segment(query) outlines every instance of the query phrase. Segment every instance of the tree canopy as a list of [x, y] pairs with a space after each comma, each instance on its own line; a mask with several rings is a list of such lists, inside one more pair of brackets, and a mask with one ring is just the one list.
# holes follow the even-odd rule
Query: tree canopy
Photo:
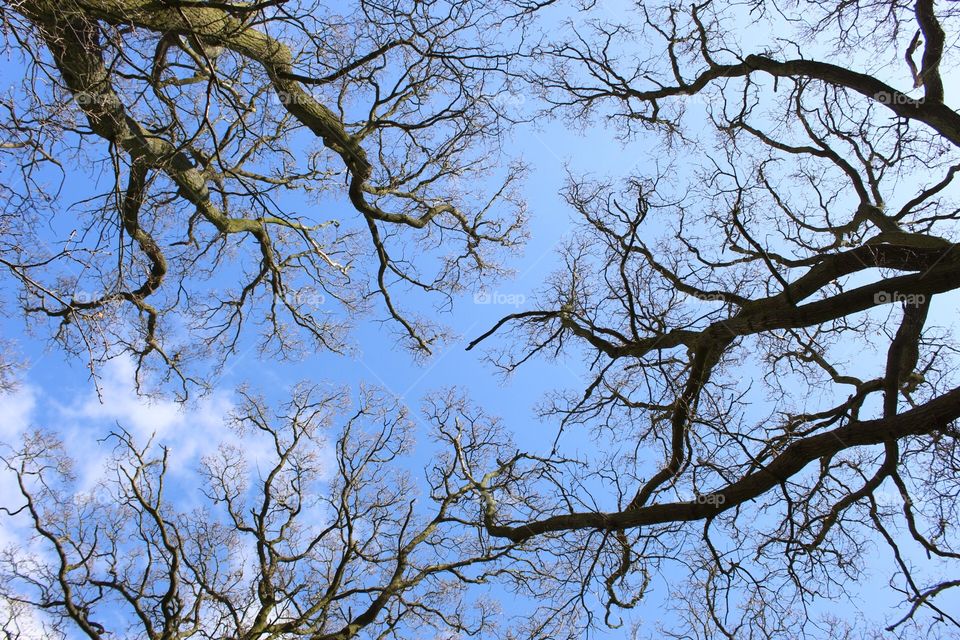
[[[267, 442], [259, 476], [250, 476], [251, 448], [229, 443], [201, 466], [204, 506], [192, 512], [163, 497], [165, 452], [117, 428], [110, 472], [93, 494], [71, 489], [68, 456], [55, 436], [40, 431], [3, 457], [22, 494], [4, 511], [27, 522], [45, 552], [9, 551], [2, 564], [11, 638], [23, 632], [17, 616], [35, 610], [51, 633], [158, 638], [580, 637], [589, 632], [685, 638], [936, 637], [957, 633], [960, 397], [954, 336], [960, 274], [957, 231], [960, 116], [953, 93], [958, 10], [952, 2], [640, 2], [623, 11], [599, 3], [359, 1], [348, 8], [280, 0], [251, 3], [174, 0], [20, 0], [2, 8], [6, 47], [22, 64], [21, 84], [3, 102], [4, 160], [20, 180], [3, 186], [1, 262], [27, 316], [43, 319], [56, 341], [96, 366], [123, 353], [173, 379], [181, 396], [203, 385], [195, 371], [229, 360], [248, 324], [259, 325], [264, 351], [349, 350], [348, 320], [363, 310], [388, 321], [398, 341], [423, 356], [440, 344], [443, 323], [405, 310], [407, 295], [428, 294], [444, 305], [507, 271], [527, 232], [521, 147], [524, 134], [547, 119], [608, 137], [645, 159], [617, 175], [599, 176], [572, 163], [562, 196], [577, 226], [536, 298], [465, 344], [507, 375], [536, 360], [580, 359], [586, 375], [580, 388], [559, 390], [540, 405], [556, 439], [541, 450], [518, 450], [510, 430], [455, 390], [432, 395], [422, 411], [433, 462], [413, 479], [404, 454], [414, 439], [406, 408], [368, 389], [348, 408], [348, 391], [302, 386], [275, 416], [256, 390], [244, 392], [234, 420], [238, 436]], [[823, 614], [821, 604], [851, 593], [878, 572], [900, 605], [882, 624]], [[113, 177], [111, 189], [69, 203], [49, 184], [92, 162]], [[660, 625], [621, 626], [665, 585]], [[59, 241], [50, 249], [35, 228], [45, 215]], [[231, 547], [250, 551], [244, 571], [229, 563]], [[337, 310], [312, 304], [318, 296], [338, 301]], [[124, 610], [114, 629], [103, 611]]]

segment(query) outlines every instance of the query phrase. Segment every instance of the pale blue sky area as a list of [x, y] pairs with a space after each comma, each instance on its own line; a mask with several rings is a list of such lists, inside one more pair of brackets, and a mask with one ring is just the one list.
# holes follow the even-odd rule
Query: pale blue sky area
[[[143, 438], [154, 432], [174, 448], [174, 460], [181, 465], [192, 464], [213, 445], [222, 429], [220, 421], [234, 400], [232, 390], [245, 383], [275, 401], [283, 400], [293, 384], [304, 379], [356, 386], [363, 383], [381, 386], [416, 410], [425, 394], [455, 384], [488, 413], [501, 417], [521, 448], [548, 453], [556, 436], [556, 423], [538, 421], [533, 407], [548, 391], [566, 389], [582, 391], [586, 381], [583, 364], [573, 353], [557, 361], [533, 359], [506, 380], [483, 357], [483, 350], [465, 351], [466, 344], [508, 313], [529, 308], [533, 294], [560, 265], [556, 251], [574, 230], [574, 214], [560, 197], [568, 166], [573, 172], [613, 178], [652, 171], [657, 161], [657, 147], [641, 139], [622, 146], [599, 121], [592, 129], [572, 129], [562, 121], [540, 121], [537, 126], [520, 125], [503, 147], [523, 158], [531, 167], [522, 189], [530, 214], [530, 238], [522, 254], [506, 259], [516, 275], [479, 291], [467, 292], [456, 300], [453, 310], [438, 315], [433, 306], [441, 300], [420, 296], [399, 300], [409, 310], [437, 317], [457, 336], [421, 365], [395, 346], [395, 330], [378, 322], [385, 314], [377, 301], [369, 317], [357, 318], [351, 337], [357, 349], [348, 358], [324, 352], [295, 363], [260, 358], [247, 337], [241, 342], [239, 353], [230, 358], [208, 396], [196, 398], [182, 408], [166, 398], [151, 402], [132, 393], [130, 361], [121, 359], [102, 370], [103, 402], [98, 401], [83, 360], [70, 359], [48, 342], [43, 328], [34, 335], [24, 335], [22, 318], [8, 307], [0, 323], [3, 337], [13, 338], [26, 364], [18, 391], [0, 398], [0, 439], [9, 441], [31, 424], [56, 429], [67, 435], [72, 449], [85, 459], [84, 473], [96, 474], [98, 439], [117, 422]], [[667, 596], [667, 588], [659, 583], [649, 598], [628, 616], [624, 628], [599, 637], [629, 638], [630, 620], [654, 621], [662, 614], [658, 603]], [[880, 595], [883, 584], [864, 584], [861, 603], [863, 616], [883, 618], [890, 594]], [[936, 323], [947, 325], [956, 322], [957, 295], [940, 298], [933, 313]], [[90, 185], [86, 176], [70, 175], [66, 181], [61, 198], [66, 203], [82, 197]], [[566, 451], [589, 450], [593, 445], [588, 433], [571, 429], [564, 436]], [[6, 91], [19, 70], [7, 67], [0, 72], [0, 90]], [[849, 619], [856, 615], [846, 604], [840, 612], [824, 602], [824, 610]], [[10, 167], [2, 167], [0, 180], [17, 180]], [[4, 280], [4, 300], [11, 300], [11, 282]], [[691, 127], [703, 124], [692, 105]], [[493, 337], [490, 346], [505, 346], [502, 337]], [[3, 493], [10, 488], [3, 479], [0, 488]], [[357, 215], [344, 207], [344, 216]]]

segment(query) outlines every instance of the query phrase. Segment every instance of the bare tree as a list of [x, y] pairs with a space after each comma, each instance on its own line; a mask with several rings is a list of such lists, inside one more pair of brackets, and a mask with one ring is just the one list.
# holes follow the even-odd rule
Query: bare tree
[[449, 637], [575, 638], [568, 621], [546, 606], [527, 618], [501, 606], [481, 585], [506, 576], [530, 587], [551, 570], [551, 565], [528, 565], [516, 556], [517, 544], [489, 540], [476, 516], [476, 480], [463, 473], [472, 466], [493, 464], [496, 452], [510, 446], [501, 427], [453, 393], [435, 395], [426, 403], [424, 415], [440, 448], [423, 475], [407, 473], [416, 426], [403, 408], [379, 392], [366, 390], [353, 407], [344, 389], [297, 387], [289, 404], [274, 415], [261, 399], [246, 392], [231, 422], [237, 437], [203, 460], [198, 476], [170, 468], [166, 447], [137, 441], [121, 428], [103, 442], [114, 449], [103, 481], [91, 489], [75, 486], [68, 447], [49, 432], [35, 432], [20, 450], [4, 456], [5, 467], [16, 475], [20, 497], [5, 496], [4, 512], [32, 533], [20, 546], [4, 551], [0, 565], [6, 638], [110, 637], [243, 639], [288, 638], [315, 639]]
[[[524, 207], [513, 189], [522, 167], [504, 164], [498, 145], [503, 124], [509, 120], [511, 65], [535, 6], [524, 3], [360, 1], [340, 9], [313, 2], [144, 2], [28, 1], [7, 3], [1, 11], [6, 51], [23, 69], [20, 89], [2, 99], [2, 154], [21, 180], [2, 186], [5, 237], [0, 260], [20, 285], [20, 305], [30, 316], [52, 320], [59, 341], [95, 364], [123, 350], [187, 383], [186, 361], [197, 356], [222, 359], [235, 350], [248, 320], [261, 327], [263, 345], [283, 354], [303, 348], [346, 349], [343, 332], [349, 317], [365, 311], [372, 296], [415, 352], [429, 352], [441, 329], [401, 309], [391, 290], [435, 292], [446, 305], [453, 294], [501, 271], [497, 256], [523, 240]], [[486, 195], [475, 190], [476, 180], [488, 175], [495, 188]]]
[[[519, 169], [508, 168], [494, 196], [474, 203], [454, 179], [494, 170], [504, 102], [520, 59], [542, 67], [520, 69], [552, 114], [580, 121], [602, 116], [628, 144], [650, 141], [657, 168], [614, 183], [572, 176], [565, 197], [584, 223], [536, 308], [506, 317], [471, 346], [504, 329], [520, 338], [495, 359], [508, 372], [536, 355], [583, 355], [592, 375], [585, 389], [559, 394], [543, 407], [561, 430], [552, 452], [519, 454], [494, 424], [451, 397], [436, 400], [427, 411], [445, 453], [427, 475], [430, 510], [407, 507], [408, 482], [388, 474], [406, 438], [396, 408], [363, 410], [353, 420], [377, 419], [378, 428], [355, 441], [353, 421], [334, 440], [337, 473], [322, 492], [305, 490], [318, 471], [313, 423], [334, 400], [295, 395], [284, 429], [272, 425], [261, 402], [251, 398], [239, 422], [273, 440], [274, 470], [247, 492], [239, 451], [228, 449], [205, 465], [212, 516], [162, 509], [164, 458], [118, 431], [117, 475], [101, 504], [56, 484], [67, 472], [57, 442], [40, 434], [7, 463], [19, 478], [24, 505], [8, 507], [32, 526], [48, 553], [7, 556], [8, 633], [15, 636], [24, 611], [39, 610], [52, 632], [102, 637], [107, 607], [126, 607], [116, 632], [161, 637], [404, 637], [427, 627], [447, 632], [570, 638], [601, 624], [614, 627], [665, 579], [674, 613], [659, 632], [671, 638], [869, 637], [876, 629], [817, 615], [817, 605], [881, 571], [903, 609], [886, 622], [889, 633], [935, 636], [957, 630], [960, 620], [943, 603], [959, 584], [957, 424], [960, 402], [949, 302], [960, 286], [955, 175], [960, 169], [960, 115], [948, 103], [958, 9], [928, 0], [906, 2], [638, 4], [634, 13], [610, 17], [607, 6], [580, 6], [567, 31], [521, 56], [532, 11], [555, 3], [363, 3], [345, 16], [317, 4], [22, 0], [3, 10], [8, 46], [28, 61], [24, 92], [5, 100], [3, 152], [18, 162], [22, 184], [4, 186], [3, 261], [21, 285], [23, 309], [56, 320], [64, 343], [98, 361], [123, 348], [176, 374], [191, 350], [166, 326], [180, 309], [209, 339], [206, 353], [225, 358], [238, 344], [240, 326], [266, 297], [266, 341], [283, 352], [298, 346], [291, 322], [328, 348], [343, 349], [340, 318], [313, 310], [299, 294], [327, 295], [353, 310], [374, 294], [416, 349], [430, 349], [432, 331], [397, 308], [390, 293], [395, 284], [449, 295], [496, 267], [490, 252], [520, 241], [522, 207], [509, 188]], [[35, 247], [32, 219], [62, 206], [46, 176], [86, 166], [105, 166], [112, 188], [75, 206], [85, 223], [52, 251]], [[493, 631], [494, 616], [482, 607], [472, 617], [458, 607], [463, 591], [493, 580], [535, 602], [526, 627]], [[295, 214], [305, 201], [333, 207], [326, 194], [343, 194], [353, 216]], [[596, 452], [565, 455], [563, 434], [590, 428]], [[245, 539], [254, 569], [240, 573], [223, 554]], [[514, 214], [493, 215], [500, 198], [518, 202]], [[371, 256], [369, 276], [353, 276], [364, 254]], [[246, 270], [237, 287], [229, 264]]]
[[[554, 114], [575, 119], [603, 116], [635, 150], [635, 141], [660, 141], [648, 165], [660, 168], [628, 177], [624, 186], [572, 176], [565, 197], [583, 220], [581, 235], [564, 251], [565, 266], [543, 292], [538, 308], [510, 315], [470, 346], [503, 329], [516, 335], [522, 347], [493, 353], [495, 361], [508, 372], [536, 355], [583, 354], [592, 374], [586, 389], [558, 396], [543, 408], [564, 429], [590, 428], [597, 452], [543, 473], [543, 464], [525, 463], [502, 471], [503, 495], [485, 487], [487, 530], [495, 537], [519, 541], [566, 534], [570, 550], [594, 560], [584, 580], [606, 594], [606, 621], [613, 626], [645, 596], [654, 579], [668, 580], [679, 619], [662, 631], [672, 637], [785, 638], [843, 635], [842, 629], [815, 616], [817, 602], [841, 596], [859, 581], [886, 582], [903, 609], [887, 621], [887, 632], [956, 634], [960, 620], [947, 594], [960, 584], [958, 429], [960, 410], [955, 341], [951, 332], [960, 280], [955, 177], [960, 166], [960, 113], [944, 102], [956, 58], [958, 9], [953, 3], [855, 2], [639, 4], [632, 16], [577, 18], [566, 34], [539, 52], [548, 68], [533, 78]], [[849, 633], [870, 631], [850, 620]]]

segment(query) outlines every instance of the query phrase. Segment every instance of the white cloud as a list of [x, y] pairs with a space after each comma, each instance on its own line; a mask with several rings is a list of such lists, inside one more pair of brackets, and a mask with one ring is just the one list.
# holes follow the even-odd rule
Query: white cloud
[[8, 444], [14, 444], [21, 434], [30, 427], [33, 420], [36, 407], [36, 392], [34, 388], [26, 384], [22, 384], [10, 392], [0, 394], [0, 442]]
[[[0, 455], [6, 456], [18, 446], [22, 434], [34, 425], [37, 404], [36, 391], [26, 384], [21, 384], [12, 391], [0, 394]], [[5, 466], [0, 469], [0, 506], [16, 509], [22, 502], [16, 499], [20, 494], [15, 475], [7, 470]], [[0, 548], [5, 548], [9, 545], [23, 541], [24, 531], [9, 525], [0, 527]]]
[[[92, 387], [72, 397], [58, 398], [49, 390], [23, 382], [10, 392], [0, 394], [0, 456], [18, 448], [23, 434], [34, 428], [50, 429], [62, 438], [69, 456], [74, 460], [78, 491], [90, 491], [102, 477], [107, 462], [113, 452], [113, 444], [101, 440], [119, 426], [130, 432], [138, 445], [143, 446], [153, 437], [154, 444], [168, 447], [168, 464], [170, 480], [179, 480], [182, 487], [192, 489], [196, 486], [194, 473], [199, 458], [214, 451], [222, 441], [235, 439], [235, 435], [225, 426], [225, 419], [233, 407], [228, 394], [218, 391], [185, 406], [170, 400], [157, 400], [138, 396], [133, 386], [134, 364], [128, 359], [116, 359], [104, 368], [100, 397]], [[19, 491], [14, 474], [0, 469], [0, 505], [17, 508]], [[11, 542], [22, 542], [25, 531], [9, 520], [0, 530], [0, 548]], [[198, 500], [200, 496], [180, 494], [187, 503]]]
[[[204, 429], [218, 430], [232, 405], [224, 394], [217, 392], [185, 406], [171, 400], [152, 399], [137, 395], [133, 383], [136, 368], [131, 360], [119, 358], [111, 361], [104, 369], [101, 384], [102, 403], [94, 392], [62, 409], [65, 415], [103, 423], [116, 421], [139, 438], [145, 439], [154, 434], [163, 442], [175, 441], [192, 442], [198, 446], [210, 438], [203, 433]], [[183, 429], [190, 424], [192, 429]]]
[[[93, 388], [68, 398], [59, 398], [49, 390], [23, 382], [10, 392], [0, 393], [0, 456], [17, 448], [24, 433], [34, 428], [51, 429], [65, 441], [68, 454], [75, 460], [79, 491], [89, 490], [100, 478], [114, 445], [100, 441], [111, 431], [121, 427], [131, 433], [136, 443], [143, 447], [152, 437], [154, 444], [169, 447], [169, 474], [182, 477], [191, 475], [200, 457], [213, 452], [222, 441], [234, 441], [236, 436], [225, 426], [225, 419], [232, 410], [231, 395], [218, 390], [185, 406], [171, 400], [145, 398], [137, 394], [134, 387], [134, 363], [129, 359], [117, 358], [104, 367], [99, 396]], [[0, 495], [10, 496], [18, 495], [12, 474], [0, 472]], [[0, 543], [6, 537], [0, 530]]]
[[104, 367], [99, 396], [94, 390], [57, 407], [55, 419], [58, 424], [57, 430], [66, 440], [70, 454], [83, 463], [77, 469], [81, 485], [89, 487], [99, 478], [112, 446], [97, 441], [119, 426], [129, 432], [140, 447], [152, 438], [154, 444], [166, 446], [169, 451], [169, 472], [174, 475], [190, 474], [200, 457], [215, 451], [220, 442], [231, 439], [233, 435], [225, 425], [225, 419], [234, 407], [227, 393], [216, 391], [184, 406], [172, 400], [149, 398], [138, 395], [133, 385], [135, 364], [128, 358], [117, 358]]
[[[207, 502], [198, 489], [198, 477], [195, 472], [201, 457], [215, 453], [222, 442], [238, 446], [244, 453], [253, 482], [262, 477], [273, 460], [273, 447], [265, 436], [256, 432], [241, 437], [225, 423], [234, 407], [232, 391], [216, 391], [185, 405], [167, 399], [147, 398], [137, 394], [133, 383], [135, 366], [131, 360], [117, 358], [103, 368], [99, 395], [91, 385], [79, 392], [60, 397], [47, 388], [23, 384], [14, 392], [0, 396], [0, 441], [16, 448], [21, 433], [33, 428], [48, 429], [59, 435], [74, 463], [77, 492], [91, 491], [103, 477], [116, 443], [102, 440], [111, 432], [122, 428], [129, 432], [138, 446], [143, 447], [152, 437], [155, 455], [160, 445], [168, 448], [168, 468], [167, 497], [183, 510]], [[13, 474], [0, 472], [0, 494], [11, 497], [18, 495]], [[325, 521], [324, 510], [318, 509], [313, 513], [301, 515], [301, 521], [313, 523]], [[333, 448], [325, 445], [323, 452], [326, 470], [335, 469]], [[0, 526], [0, 544], [17, 535], [9, 528], [5, 534]]]

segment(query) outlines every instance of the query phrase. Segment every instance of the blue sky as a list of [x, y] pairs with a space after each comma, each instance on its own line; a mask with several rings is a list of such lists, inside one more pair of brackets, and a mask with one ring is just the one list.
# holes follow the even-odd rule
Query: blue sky
[[[414, 362], [408, 353], [395, 347], [392, 335], [379, 321], [383, 314], [379, 305], [369, 317], [358, 318], [351, 338], [357, 349], [347, 357], [324, 352], [293, 363], [261, 358], [248, 339], [215, 380], [213, 392], [181, 406], [167, 398], [151, 400], [136, 395], [131, 388], [132, 363], [121, 358], [101, 370], [102, 403], [96, 394], [83, 361], [68, 358], [46, 340], [42, 329], [31, 335], [23, 333], [23, 319], [9, 308], [2, 320], [2, 336], [14, 338], [25, 363], [20, 388], [0, 399], [0, 439], [11, 443], [27, 426], [44, 426], [63, 433], [75, 454], [83, 461], [82, 476], [95, 478], [103, 451], [96, 441], [118, 422], [142, 439], [152, 436], [171, 446], [176, 463], [188, 467], [217, 443], [217, 435], [229, 438], [220, 421], [234, 402], [233, 388], [248, 383], [272, 400], [283, 400], [293, 384], [301, 380], [326, 381], [356, 386], [363, 382], [380, 386], [416, 409], [425, 393], [454, 384], [466, 390], [474, 402], [489, 413], [500, 416], [523, 449], [548, 452], [556, 435], [556, 424], [537, 420], [533, 407], [552, 389], [582, 390], [585, 380], [583, 364], [573, 353], [555, 361], [533, 360], [504, 380], [477, 350], [466, 352], [464, 346], [506, 314], [529, 307], [536, 291], [560, 264], [556, 251], [575, 229], [573, 214], [560, 197], [568, 166], [575, 174], [587, 171], [599, 177], [615, 178], [653, 169], [657, 161], [657, 149], [642, 143], [619, 144], [601, 125], [574, 131], [559, 120], [518, 127], [504, 147], [516, 150], [531, 167], [522, 189], [530, 212], [530, 238], [523, 252], [508, 261], [516, 275], [477, 291], [466, 292], [441, 319], [457, 336], [423, 363]], [[635, 619], [652, 620], [660, 615], [658, 600], [666, 595], [665, 585], [659, 585], [647, 602], [641, 604], [632, 615]], [[84, 197], [89, 187], [86, 176], [68, 176], [62, 197], [65, 202]], [[882, 612], [879, 585], [864, 585], [861, 603], [869, 616]], [[955, 323], [956, 295], [941, 299], [934, 314], [940, 324]], [[573, 431], [564, 435], [567, 451], [587, 450], [594, 445], [586, 433]], [[435, 299], [417, 297], [403, 303], [414, 312], [436, 316]], [[0, 76], [5, 87], [17, 75], [17, 69], [7, 67]], [[8, 166], [0, 179], [17, 180]], [[0, 482], [0, 493], [9, 494], [8, 479]], [[627, 631], [610, 632], [609, 637], [628, 637]], [[10, 282], [5, 283], [5, 300], [11, 299]], [[692, 112], [692, 124], [695, 128], [700, 119]], [[0, 542], [18, 535], [8, 531]], [[504, 344], [495, 336], [490, 344]]]
[[[171, 447], [174, 475], [196, 465], [201, 455], [211, 453], [219, 440], [231, 438], [222, 421], [236, 400], [232, 390], [245, 383], [274, 401], [282, 401], [296, 382], [303, 380], [380, 385], [416, 410], [425, 394], [454, 384], [468, 392], [472, 400], [489, 413], [501, 417], [521, 448], [548, 453], [556, 435], [556, 422], [538, 420], [533, 409], [547, 392], [562, 389], [582, 390], [586, 380], [582, 362], [572, 354], [553, 361], [534, 359], [505, 380], [484, 358], [482, 350], [465, 351], [465, 345], [493, 325], [503, 315], [529, 307], [530, 299], [552, 270], [559, 267], [556, 251], [574, 229], [572, 213], [559, 196], [567, 169], [589, 168], [598, 175], [622, 175], [636, 166], [638, 156], [614, 142], [596, 143], [604, 138], [595, 130], [588, 145], [586, 135], [570, 131], [556, 122], [538, 131], [530, 128], [514, 133], [532, 169], [525, 184], [531, 217], [531, 238], [523, 253], [512, 262], [516, 276], [486, 288], [486, 296], [466, 293], [442, 319], [459, 336], [421, 365], [397, 347], [376, 318], [360, 318], [352, 335], [357, 349], [349, 358], [324, 352], [297, 362], [282, 362], [272, 358], [261, 359], [250, 343], [229, 360], [210, 393], [181, 406], [167, 397], [153, 400], [137, 396], [132, 387], [133, 364], [123, 357], [100, 371], [102, 402], [98, 399], [83, 361], [68, 358], [40, 336], [23, 335], [21, 319], [15, 315], [3, 319], [3, 335], [14, 338], [28, 366], [22, 371], [22, 385], [12, 394], [0, 397], [0, 440], [10, 443], [27, 427], [41, 426], [61, 432], [80, 464], [81, 485], [94, 483], [110, 446], [96, 442], [118, 423], [144, 441], [150, 437]], [[670, 585], [656, 582], [648, 598], [625, 617], [624, 629], [601, 632], [598, 637], [629, 638], [630, 621], [651, 622], [662, 618], [661, 598], [668, 596]], [[877, 601], [889, 601], [877, 585], [865, 585], [861, 601], [866, 616], [882, 613]], [[584, 431], [567, 430], [563, 442], [568, 453], [590, 451], [594, 444]], [[174, 498], [190, 503], [199, 498], [188, 491]], [[0, 484], [0, 493], [10, 495], [9, 477]], [[9, 530], [0, 541], [9, 541], [18, 534]], [[418, 311], [433, 312], [429, 301]], [[496, 335], [489, 344], [505, 344]], [[824, 611], [831, 612], [833, 605], [825, 602]]]

